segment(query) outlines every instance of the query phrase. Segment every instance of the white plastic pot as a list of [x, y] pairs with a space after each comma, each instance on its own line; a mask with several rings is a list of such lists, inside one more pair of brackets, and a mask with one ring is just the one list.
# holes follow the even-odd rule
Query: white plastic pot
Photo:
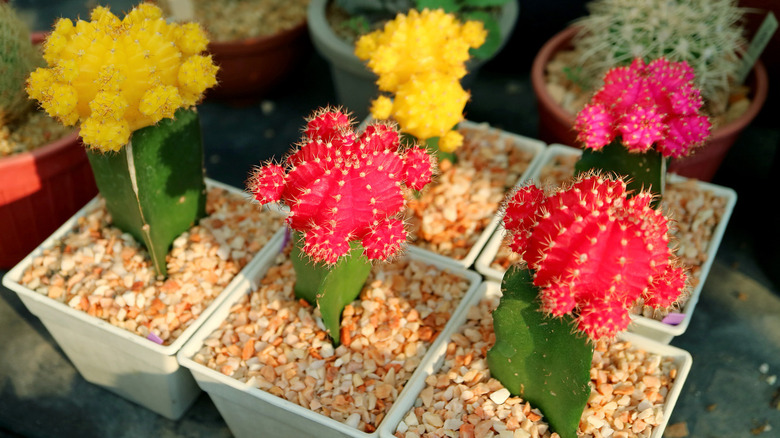
[[[32, 260], [74, 228], [78, 220], [96, 207], [98, 199], [94, 198], [63, 225], [52, 235], [4, 276], [3, 285], [16, 292], [29, 311], [38, 317], [85, 380], [98, 385], [170, 419], [179, 419], [199, 394], [200, 390], [187, 369], [180, 367], [175, 356], [185, 343], [216, 309], [233, 291], [246, 289], [253, 275], [267, 259], [274, 257], [273, 248], [277, 248], [282, 240], [284, 227], [280, 227], [269, 242], [236, 276], [222, 292], [174, 342], [166, 346], [154, 342], [36, 292], [20, 284], [24, 271], [31, 265]], [[207, 179], [207, 187], [218, 187], [236, 194], [244, 194], [241, 190]]]
[[[377, 437], [379, 432], [366, 433], [267, 392], [250, 386], [190, 359], [201, 349], [204, 340], [217, 328], [228, 315], [232, 305], [250, 290], [248, 286], [241, 290], [233, 290], [230, 295], [182, 348], [178, 354], [179, 363], [190, 370], [198, 384], [209, 395], [233, 434], [237, 437], [254, 437], [260, 435], [266, 438], [309, 437]], [[447, 346], [440, 335], [433, 343], [380, 425], [401, 417], [397, 407], [406, 405], [403, 400], [414, 400], [424, 384], [424, 374], [433, 370], [433, 359], [441, 355]], [[465, 303], [473, 302], [472, 297], [476, 294], [482, 279], [476, 272], [464, 269], [448, 260], [441, 260], [432, 257], [430, 252], [413, 247], [407, 247], [407, 256], [417, 260], [421, 260], [459, 275], [470, 281], [470, 287], [443, 331], [447, 331], [453, 320], [465, 318], [467, 308]], [[260, 271], [253, 271], [259, 279], [272, 263], [271, 259], [264, 259]], [[278, 241], [273, 244], [277, 251], [281, 250], [283, 242]]]
[[[633, 347], [639, 348], [651, 353], [673, 358], [677, 369], [677, 375], [673, 384], [665, 399], [663, 420], [654, 430], [650, 438], [661, 438], [692, 365], [692, 357], [687, 351], [657, 342], [648, 339], [634, 334], [624, 332], [617, 335], [618, 340], [631, 342]], [[444, 340], [441, 346], [442, 348], [437, 349], [438, 355], [432, 359], [434, 366], [427, 366], [416, 376], [421, 384], [413, 387], [418, 388], [416, 394], [422, 391], [425, 379], [439, 370], [443, 364], [446, 354], [446, 346], [452, 336], [466, 321], [467, 312], [459, 312], [451, 319], [437, 340], [437, 342]], [[413, 406], [417, 396], [401, 398], [393, 407], [393, 412], [387, 416], [378, 429], [380, 438], [394, 438], [394, 434], [399, 423]], [[476, 294], [471, 295], [466, 303], [466, 307], [476, 306], [484, 297], [495, 297], [500, 295], [500, 284], [492, 281], [486, 281], [481, 284]]]
[[[670, 343], [673, 338], [680, 335], [686, 331], [706, 280], [715, 258], [723, 236], [737, 200], [737, 194], [733, 189], [699, 181], [697, 183], [702, 189], [711, 191], [716, 195], [727, 200], [723, 217], [714, 230], [708, 248], [707, 261], [701, 266], [698, 285], [691, 291], [691, 295], [682, 310], [684, 316], [679, 324], [673, 325], [664, 323], [655, 319], [637, 315], [631, 315], [632, 321], [628, 330], [665, 344]], [[482, 274], [489, 280], [501, 282], [504, 272], [491, 266], [504, 237], [504, 228], [499, 226], [486, 245], [484, 250], [475, 263], [475, 269]], [[530, 177], [539, 184], [538, 176], [542, 168], [556, 157], [562, 155], [581, 155], [583, 150], [561, 145], [555, 144], [549, 146]], [[667, 181], [674, 182], [685, 181], [686, 177], [670, 174]]]

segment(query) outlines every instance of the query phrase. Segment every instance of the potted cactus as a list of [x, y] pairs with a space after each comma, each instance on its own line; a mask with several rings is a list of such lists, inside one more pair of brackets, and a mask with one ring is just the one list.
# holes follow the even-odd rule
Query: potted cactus
[[739, 72], [746, 67], [744, 28], [741, 21], [744, 11], [732, 0], [716, 1], [673, 1], [664, 3], [662, 7], [649, 3], [626, 3], [620, 0], [597, 0], [588, 4], [589, 14], [552, 38], [539, 52], [532, 67], [532, 82], [539, 106], [540, 120], [540, 138], [548, 143], [575, 144], [575, 135], [571, 130], [575, 115], [587, 101], [591, 91], [600, 87], [604, 72], [611, 68], [631, 63], [637, 57], [647, 62], [663, 56], [674, 62], [687, 62], [695, 72], [695, 84], [701, 91], [704, 111], [713, 119], [713, 133], [705, 147], [688, 157], [672, 159], [670, 168], [674, 173], [707, 181], [712, 179], [722, 160], [742, 129], [757, 115], [766, 97], [768, 77], [762, 63], [756, 63], [744, 86]]
[[[613, 68], [606, 73], [603, 85], [577, 116], [574, 128], [583, 147], [581, 152], [562, 146], [548, 148], [539, 168], [537, 180], [542, 183], [563, 184], [575, 175], [594, 171], [607, 172], [625, 177], [632, 194], [644, 190], [654, 193], [652, 207], [662, 209], [674, 217], [682, 234], [678, 250], [691, 272], [688, 291], [674, 307], [657, 311], [648, 306], [637, 306], [633, 311], [636, 320], [631, 329], [654, 339], [669, 342], [673, 335], [680, 335], [686, 328], [736, 199], [733, 190], [672, 176], [672, 197], [665, 199], [667, 183], [667, 159], [675, 157], [685, 157], [703, 144], [709, 135], [710, 120], [701, 113], [702, 99], [693, 81], [694, 73], [686, 62], [671, 62], [662, 57], [647, 64], [638, 57], [629, 66]], [[500, 236], [492, 242], [490, 258], [497, 253]], [[556, 167], [560, 177], [550, 182], [545, 181]], [[497, 277], [501, 272], [485, 271], [484, 260], [481, 265], [484, 272]], [[505, 251], [503, 257], [510, 257]]]
[[487, 41], [481, 48], [472, 49], [474, 59], [469, 62], [469, 70], [474, 76], [481, 65], [499, 52], [511, 35], [519, 12], [519, 3], [515, 0], [421, 1], [311, 0], [308, 10], [308, 26], [315, 48], [330, 64], [337, 100], [361, 120], [369, 114], [369, 102], [377, 94], [376, 77], [355, 54], [355, 41], [362, 35], [381, 28], [398, 14], [405, 14], [412, 10], [439, 9], [457, 16], [460, 21], [480, 21], [488, 32]]
[[518, 430], [529, 435], [570, 437], [621, 434], [660, 437], [679, 389], [680, 382], [690, 365], [690, 355], [677, 349], [667, 349], [664, 355], [672, 357], [637, 360], [634, 355], [666, 350], [650, 342], [641, 353], [628, 348], [624, 341], [631, 338], [640, 346], [643, 338], [623, 337], [621, 342], [610, 341], [628, 326], [631, 303], [641, 298], [655, 306], [665, 306], [676, 299], [684, 285], [686, 275], [668, 245], [669, 219], [650, 207], [654, 194], [641, 191], [629, 199], [626, 182], [592, 173], [576, 178], [570, 186], [547, 193], [533, 185], [523, 187], [508, 197], [504, 219], [510, 247], [520, 255], [523, 265], [514, 265], [504, 274], [499, 305], [492, 312], [490, 299], [479, 304], [469, 315], [470, 323], [452, 335], [444, 370], [425, 378], [428, 385], [395, 431], [399, 438], [422, 430], [447, 436], [453, 428], [463, 436], [480, 436]]
[[653, 205], [658, 205], [663, 194], [668, 158], [684, 158], [704, 143], [710, 134], [711, 124], [708, 117], [700, 113], [703, 102], [700, 91], [694, 84], [695, 76], [693, 69], [685, 62], [671, 62], [664, 58], [656, 59], [647, 64], [640, 58], [636, 58], [629, 66], [609, 69], [604, 76], [604, 84], [577, 115], [574, 128], [578, 133], [577, 139], [585, 147], [582, 156], [575, 167], [577, 172], [586, 172], [594, 169], [613, 172], [628, 178], [630, 188], [637, 191], [643, 188], [657, 194]]
[[256, 100], [269, 93], [303, 62], [310, 49], [306, 26], [306, 16], [307, 0], [284, 1], [280, 0], [233, 0], [218, 2], [203, 0], [158, 0], [167, 17], [183, 22], [197, 22], [205, 28], [210, 38], [208, 50], [219, 69], [217, 73], [217, 84], [207, 92], [207, 96], [239, 102]]
[[[407, 236], [402, 216], [407, 196], [429, 183], [435, 161], [421, 147], [401, 145], [397, 128], [391, 123], [372, 123], [360, 135], [352, 130], [353, 123], [339, 109], [319, 109], [309, 120], [301, 143], [281, 164], [268, 164], [257, 169], [247, 186], [259, 203], [281, 202], [290, 209], [286, 220], [293, 233], [279, 248], [281, 252], [254, 289], [235, 293], [179, 354], [180, 363], [189, 368], [217, 406], [235, 436], [253, 436], [259, 428], [271, 436], [327, 434], [333, 436], [362, 436], [375, 432], [403, 394], [419, 367], [424, 366], [436, 339], [466, 294], [475, 293], [480, 277], [454, 264], [429, 260], [429, 254], [410, 247], [409, 254], [399, 257]], [[393, 263], [376, 263], [394, 257]]]
[[[430, 153], [438, 157], [441, 172], [434, 187], [410, 202], [418, 244], [442, 255], [460, 260], [468, 268], [485, 242], [479, 238], [490, 234], [497, 221], [491, 222], [506, 191], [516, 184], [542, 146], [536, 142], [466, 123], [458, 130], [469, 95], [460, 82], [467, 72], [466, 68], [471, 49], [480, 47], [485, 41], [487, 33], [480, 21], [461, 22], [453, 15], [440, 10], [426, 10], [419, 12], [413, 10], [387, 23], [384, 28], [362, 36], [356, 44], [355, 52], [378, 76], [377, 84], [382, 93], [372, 102], [371, 113], [376, 120], [396, 120], [402, 133], [425, 144]], [[496, 156], [505, 156], [507, 160], [496, 160]]]
[[96, 190], [85, 153], [78, 143], [78, 136], [74, 129], [62, 126], [41, 111], [37, 111], [25, 92], [25, 82], [29, 73], [44, 61], [26, 27], [9, 4], [0, 2], [0, 135], [0, 226], [4, 231], [0, 237], [0, 268], [9, 268], [22, 259], [95, 194]]
[[226, 292], [245, 283], [252, 258], [281, 231], [281, 217], [246, 210], [241, 191], [205, 179], [199, 118], [195, 107], [206, 89], [215, 84], [216, 67], [205, 51], [208, 41], [198, 24], [167, 24], [159, 8], [147, 2], [135, 8], [120, 19], [103, 6], [92, 9], [91, 21], [59, 19], [44, 45], [44, 56], [50, 67], [31, 72], [26, 90], [50, 114], [66, 125], [80, 124], [80, 132], [100, 194], [3, 278], [4, 285], [16, 291], [27, 307], [41, 319], [84, 378], [170, 418], [179, 418], [200, 392], [189, 374], [176, 363], [175, 353]]

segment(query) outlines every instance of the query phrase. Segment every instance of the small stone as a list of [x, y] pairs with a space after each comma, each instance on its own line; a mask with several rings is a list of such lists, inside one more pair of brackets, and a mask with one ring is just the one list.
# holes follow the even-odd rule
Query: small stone
[[511, 395], [509, 391], [506, 388], [502, 388], [492, 393], [491, 393], [489, 398], [497, 405], [503, 404]]

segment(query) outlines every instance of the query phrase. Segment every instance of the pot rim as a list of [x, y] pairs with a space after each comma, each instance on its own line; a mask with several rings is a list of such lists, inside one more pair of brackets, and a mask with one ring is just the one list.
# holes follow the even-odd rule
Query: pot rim
[[305, 16], [300, 22], [293, 27], [280, 31], [274, 34], [249, 38], [225, 41], [210, 41], [208, 45], [208, 51], [213, 55], [226, 55], [243, 54], [250, 52], [262, 51], [271, 48], [284, 44], [295, 39], [307, 30], [307, 19]]
[[16, 154], [0, 159], [0, 170], [7, 169], [18, 166], [19, 164], [31, 161], [38, 161], [43, 160], [58, 153], [58, 152], [74, 143], [80, 143], [79, 134], [79, 130], [75, 129], [74, 131], [59, 139], [37, 148]]
[[[578, 29], [576, 26], [568, 26], [556, 34], [545, 43], [534, 58], [531, 70], [531, 78], [532, 86], [539, 103], [548, 108], [558, 121], [573, 128], [576, 116], [569, 113], [553, 100], [546, 88], [545, 77], [545, 68], [554, 54], [571, 41]], [[747, 110], [740, 117], [713, 130], [709, 138], [708, 142], [731, 136], [742, 130], [757, 116], [767, 97], [768, 91], [768, 76], [766, 68], [761, 59], [757, 59], [755, 64], [751, 70], [754, 84], [752, 91], [753, 98]]]

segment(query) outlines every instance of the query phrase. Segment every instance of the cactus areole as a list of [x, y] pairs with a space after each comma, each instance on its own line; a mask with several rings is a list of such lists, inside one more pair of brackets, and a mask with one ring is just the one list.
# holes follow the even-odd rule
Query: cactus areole
[[[675, 301], [685, 286], [685, 272], [669, 247], [669, 221], [661, 212], [650, 207], [653, 195], [643, 191], [628, 199], [625, 181], [589, 174], [580, 177], [569, 187], [548, 195], [536, 186], [527, 186], [515, 192], [506, 204], [504, 220], [511, 249], [521, 255], [531, 273], [515, 268], [508, 271], [503, 282], [504, 296], [494, 315], [496, 344], [488, 356], [491, 373], [513, 393], [519, 394], [541, 408], [553, 428], [563, 437], [576, 436], [576, 427], [590, 391], [580, 392], [588, 386], [591, 349], [588, 341], [613, 337], [630, 323], [629, 311], [638, 299], [653, 307], [666, 307]], [[522, 381], [522, 376], [550, 376], [540, 384]], [[570, 365], [584, 370], [569, 370]]]
[[583, 156], [576, 166], [577, 173], [595, 170], [613, 171], [619, 175], [629, 177], [629, 188], [633, 191], [650, 190], [659, 195], [663, 192], [666, 157], [678, 158], [687, 156], [706, 141], [709, 135], [711, 126], [708, 118], [700, 113], [703, 102], [700, 92], [693, 84], [695, 77], [692, 69], [684, 62], [671, 62], [662, 57], [646, 64], [638, 57], [630, 66], [612, 68], [605, 74], [603, 87], [597, 91], [590, 102], [578, 113], [575, 123], [579, 141], [584, 145]]
[[[432, 178], [433, 161], [424, 149], [417, 146], [405, 148], [400, 144], [397, 126], [381, 123], [369, 125], [362, 134], [354, 133], [352, 120], [338, 109], [327, 108], [317, 111], [309, 120], [299, 147], [285, 159], [283, 165], [268, 164], [255, 170], [248, 183], [248, 188], [261, 204], [280, 202], [290, 208], [286, 223], [301, 237], [294, 241], [299, 247], [293, 254], [305, 255], [308, 260], [295, 263], [297, 276], [296, 295], [317, 303], [331, 338], [338, 342], [338, 321], [328, 321], [325, 314], [337, 314], [339, 320], [342, 307], [356, 298], [368, 273], [368, 269], [344, 268], [346, 262], [369, 267], [369, 260], [385, 260], [398, 254], [407, 236], [402, 216], [407, 190], [421, 190]], [[328, 295], [338, 288], [338, 281], [328, 276], [342, 276], [344, 281], [350, 281], [348, 272], [362, 272], [362, 279], [338, 311], [323, 308], [324, 302], [333, 302]]]

